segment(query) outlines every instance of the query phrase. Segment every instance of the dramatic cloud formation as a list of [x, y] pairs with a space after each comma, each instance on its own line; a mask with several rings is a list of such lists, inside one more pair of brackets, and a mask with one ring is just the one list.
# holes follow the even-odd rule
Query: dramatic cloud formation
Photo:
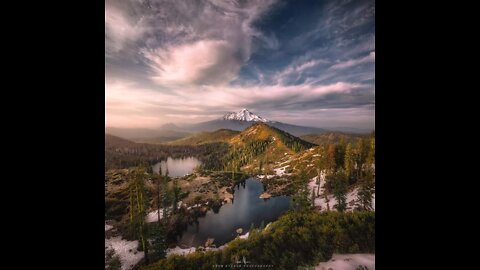
[[221, 40], [201, 40], [194, 43], [165, 49], [158, 49], [152, 52], [144, 52], [145, 57], [150, 60], [151, 66], [155, 73], [152, 79], [160, 85], [183, 84], [211, 84], [228, 83], [236, 77], [243, 64], [242, 60], [235, 56], [236, 48], [225, 41]]
[[290, 123], [323, 127], [348, 126], [369, 129], [374, 127], [375, 58], [374, 1], [319, 1], [315, 2], [218, 0], [190, 1], [161, 0], [155, 1], [123, 0], [107, 1], [105, 11], [106, 89], [106, 125], [128, 127], [156, 127], [167, 122], [191, 122], [209, 120], [219, 117], [226, 112], [245, 107], [265, 117]]

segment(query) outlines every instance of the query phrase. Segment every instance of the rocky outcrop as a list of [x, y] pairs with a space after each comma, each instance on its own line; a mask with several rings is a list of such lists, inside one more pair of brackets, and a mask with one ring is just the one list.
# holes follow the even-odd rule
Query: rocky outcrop
[[271, 195], [268, 193], [267, 192], [263, 192], [259, 197], [261, 199], [267, 199], [271, 198]]

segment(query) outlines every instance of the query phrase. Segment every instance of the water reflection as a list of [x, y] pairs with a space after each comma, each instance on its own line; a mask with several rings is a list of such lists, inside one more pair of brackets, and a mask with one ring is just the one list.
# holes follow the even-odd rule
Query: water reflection
[[158, 173], [161, 166], [163, 176], [165, 173], [168, 166], [169, 175], [172, 177], [179, 177], [191, 173], [196, 166], [201, 165], [201, 163], [198, 159], [194, 157], [181, 158], [175, 159], [168, 156], [167, 161], [162, 161], [152, 166], [153, 172]]
[[277, 219], [282, 213], [288, 209], [290, 198], [286, 196], [273, 197], [268, 200], [258, 198], [263, 191], [263, 185], [258, 179], [250, 178], [244, 184], [235, 186], [235, 199], [233, 204], [226, 204], [221, 207], [217, 213], [210, 211], [203, 217], [199, 218], [197, 222], [188, 226], [186, 232], [184, 232], [179, 242], [180, 245], [193, 246], [203, 245], [209, 238], [215, 238], [214, 243], [218, 246], [223, 244], [235, 238], [237, 229], [242, 228], [243, 234], [248, 231], [252, 223], [258, 228], [263, 221], [266, 224]]

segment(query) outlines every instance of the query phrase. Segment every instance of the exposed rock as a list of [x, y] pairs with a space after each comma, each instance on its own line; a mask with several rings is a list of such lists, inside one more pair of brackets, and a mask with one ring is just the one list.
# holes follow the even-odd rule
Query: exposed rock
[[261, 199], [267, 199], [271, 198], [271, 195], [268, 193], [267, 192], [263, 192], [259, 197]]
[[224, 201], [227, 203], [231, 203], [234, 197], [233, 194], [229, 193], [226, 193], [224, 196]]
[[243, 230], [242, 228], [239, 228], [236, 230], [237, 234], [242, 234]]
[[208, 238], [205, 244], [205, 247], [209, 247], [213, 245], [214, 239], [215, 238]]

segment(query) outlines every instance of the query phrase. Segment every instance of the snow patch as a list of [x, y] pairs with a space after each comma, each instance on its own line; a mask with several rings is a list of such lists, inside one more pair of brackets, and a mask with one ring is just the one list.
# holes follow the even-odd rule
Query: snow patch
[[113, 226], [111, 225], [105, 224], [105, 232], [113, 228]]
[[239, 238], [242, 239], [247, 239], [249, 236], [249, 232], [245, 233], [244, 235], [240, 235]]
[[186, 248], [184, 249], [177, 246], [176, 247], [172, 249], [172, 248], [167, 249], [167, 256], [174, 254], [177, 255], [186, 255], [192, 253], [196, 251], [196, 248], [194, 247]]
[[[155, 211], [148, 213], [148, 215], [146, 217], [146, 222], [150, 223], [153, 222], [157, 222], [158, 220], [158, 213], [157, 215], [158, 211], [156, 209]], [[163, 217], [163, 209], [158, 210], [160, 211], [160, 219], [164, 218]]]
[[121, 236], [116, 236], [118, 237], [113, 237], [105, 240], [105, 247], [109, 249], [111, 248], [115, 250], [115, 252], [120, 258], [122, 266], [122, 270], [127, 270], [132, 269], [144, 256], [144, 252], [137, 251], [138, 244], [138, 240], [132, 241], [128, 241], [121, 238]]
[[279, 168], [274, 169], [274, 171], [277, 176], [281, 176], [285, 174], [285, 169], [291, 165], [287, 165]]
[[256, 177], [260, 179], [270, 179], [276, 176], [277, 175], [257, 175]]
[[338, 270], [352, 270], [359, 269], [356, 267], [362, 266], [366, 266], [370, 270], [375, 270], [375, 254], [333, 254], [332, 258], [328, 261], [319, 263], [315, 268], [315, 270], [333, 269]]
[[[322, 211], [327, 210], [327, 203], [323, 195], [325, 182], [325, 175], [326, 177], [325, 171], [322, 171], [320, 175], [320, 187], [318, 190], [317, 179], [319, 177], [313, 177], [308, 184], [309, 189], [310, 191], [314, 190], [316, 195], [318, 194], [317, 191], [319, 190], [320, 197], [315, 197], [315, 206], [320, 206]], [[346, 199], [347, 207], [346, 211], [352, 211], [355, 206], [355, 203], [357, 199], [358, 189], [359, 188], [355, 188], [355, 189], [348, 193], [347, 194]], [[329, 200], [328, 204], [331, 211], [336, 209], [333, 206], [337, 204], [335, 197], [331, 193], [327, 197]], [[374, 211], [375, 209], [375, 193], [372, 199], [372, 205]]]

